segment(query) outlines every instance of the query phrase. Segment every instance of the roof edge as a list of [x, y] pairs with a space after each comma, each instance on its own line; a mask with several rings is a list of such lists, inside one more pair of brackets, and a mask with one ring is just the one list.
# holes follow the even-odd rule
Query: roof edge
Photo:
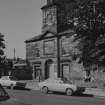
[[43, 33], [33, 37], [28, 39], [24, 41], [26, 43], [36, 41], [42, 40], [40, 39], [45, 36], [47, 33], [51, 33], [56, 35], [57, 34], [51, 31], [47, 31]]

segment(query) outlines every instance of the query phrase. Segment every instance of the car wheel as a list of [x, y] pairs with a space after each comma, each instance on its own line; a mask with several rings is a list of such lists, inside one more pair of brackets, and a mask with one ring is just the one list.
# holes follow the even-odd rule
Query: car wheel
[[66, 88], [66, 95], [68, 96], [72, 96], [73, 92], [72, 89], [68, 88], [67, 90]]
[[10, 89], [14, 89], [14, 85], [12, 83], [10, 86]]
[[42, 88], [42, 93], [43, 93], [47, 94], [48, 92], [48, 86], [47, 88], [46, 86]]
[[82, 95], [84, 94], [81, 92], [76, 93], [81, 96]]

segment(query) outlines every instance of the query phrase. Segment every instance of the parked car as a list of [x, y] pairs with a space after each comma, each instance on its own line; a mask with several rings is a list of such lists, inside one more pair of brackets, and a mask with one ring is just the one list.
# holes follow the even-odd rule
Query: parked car
[[23, 103], [16, 99], [10, 97], [8, 94], [1, 85], [0, 83], [0, 105], [30, 105], [28, 104]]
[[72, 83], [74, 82], [69, 81], [65, 81], [61, 79], [50, 79], [46, 80], [42, 82], [41, 82], [38, 84], [40, 89], [43, 93], [48, 93], [49, 91], [56, 92], [60, 92], [65, 93], [70, 96], [74, 94], [74, 93], [78, 93], [81, 94], [85, 91], [85, 87], [79, 87], [74, 84]]
[[0, 79], [0, 84], [4, 87], [8, 87], [12, 89], [15, 87], [18, 87], [25, 88], [26, 84], [25, 82], [21, 82], [16, 79], [15, 77], [11, 76], [2, 76]]

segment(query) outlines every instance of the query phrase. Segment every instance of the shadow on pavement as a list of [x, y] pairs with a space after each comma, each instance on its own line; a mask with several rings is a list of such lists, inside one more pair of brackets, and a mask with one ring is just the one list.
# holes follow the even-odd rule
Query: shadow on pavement
[[[89, 94], [74, 94], [71, 96], [82, 97], [93, 97], [95, 95]], [[48, 94], [61, 95], [67, 96], [66, 95], [65, 93], [53, 92], [49, 92]]]
[[32, 89], [27, 88], [17, 87], [13, 88], [16, 90], [21, 90], [30, 91]]
[[93, 97], [95, 95], [89, 94], [76, 94], [73, 96], [84, 97]]

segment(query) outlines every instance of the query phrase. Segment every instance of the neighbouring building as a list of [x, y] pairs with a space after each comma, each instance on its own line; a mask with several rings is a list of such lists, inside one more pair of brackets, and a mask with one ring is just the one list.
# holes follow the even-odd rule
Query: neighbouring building
[[[72, 28], [71, 19], [73, 15], [78, 15], [78, 13], [76, 9], [73, 9], [76, 5], [74, 1], [72, 0], [47, 0], [45, 5], [41, 8], [43, 13], [42, 20], [43, 25], [42, 26], [42, 33], [39, 35], [35, 35], [35, 37], [28, 39], [25, 41], [26, 45], [26, 58], [31, 64], [33, 68], [33, 76], [36, 80], [40, 75], [41, 79], [54, 78], [61, 77], [65, 77], [69, 79], [79, 79], [83, 78], [84, 75], [83, 68], [82, 64], [78, 64], [78, 59], [76, 60], [73, 58], [76, 53], [80, 53], [76, 46], [78, 45], [78, 41], [75, 42], [73, 41], [75, 34]], [[58, 71], [58, 66], [60, 66], [60, 71]]]

